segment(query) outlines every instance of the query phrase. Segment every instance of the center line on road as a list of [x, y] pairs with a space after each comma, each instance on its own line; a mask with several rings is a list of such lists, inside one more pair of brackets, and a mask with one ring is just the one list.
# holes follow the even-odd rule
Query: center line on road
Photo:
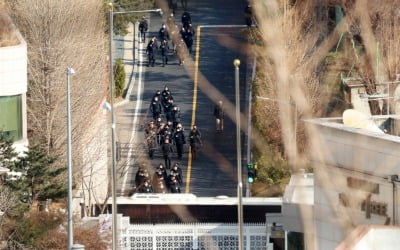
[[[194, 80], [193, 93], [192, 114], [192, 118], [190, 129], [192, 128], [195, 123], [196, 117], [197, 97], [198, 81], [198, 77], [200, 50], [200, 38], [201, 26], [197, 26], [197, 30], [196, 31], [197, 35], [196, 42], [196, 52], [195, 61]], [[185, 192], [190, 194], [190, 183], [191, 175], [192, 161], [192, 157], [191, 150], [189, 150], [188, 159], [188, 164], [186, 182]], [[190, 149], [190, 144], [189, 147]]]

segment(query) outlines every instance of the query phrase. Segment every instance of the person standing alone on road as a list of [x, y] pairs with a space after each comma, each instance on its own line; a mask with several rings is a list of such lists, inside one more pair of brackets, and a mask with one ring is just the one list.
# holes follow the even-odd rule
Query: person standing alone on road
[[197, 154], [198, 150], [202, 144], [201, 139], [201, 134], [196, 125], [193, 125], [191, 132], [190, 130], [189, 139], [190, 143], [191, 153], [193, 159], [197, 158]]
[[214, 110], [214, 114], [216, 121], [216, 131], [218, 132], [222, 132], [224, 127], [224, 114], [223, 105], [222, 101], [219, 101], [217, 105], [215, 105]]
[[252, 24], [252, 9], [250, 3], [245, 7], [244, 12], [245, 22], [248, 28], [251, 28]]

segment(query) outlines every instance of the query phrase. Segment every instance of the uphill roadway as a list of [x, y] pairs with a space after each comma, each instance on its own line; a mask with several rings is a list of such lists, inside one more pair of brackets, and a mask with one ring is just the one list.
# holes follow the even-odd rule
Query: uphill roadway
[[[241, 111], [243, 115], [247, 111], [247, 98], [249, 86], [245, 83], [248, 76], [247, 59], [244, 48], [246, 43], [243, 33], [243, 10], [246, 2], [241, 0], [221, 0], [217, 1], [209, 0], [202, 1], [188, 1], [188, 7], [196, 32], [191, 60], [186, 60], [184, 65], [180, 66], [176, 55], [170, 55], [168, 65], [162, 68], [160, 55], [156, 53], [156, 67], [147, 67], [147, 57], [144, 50], [148, 40], [143, 44], [138, 44], [139, 55], [136, 61], [138, 71], [134, 90], [129, 98], [130, 102], [117, 108], [117, 126], [122, 148], [122, 159], [120, 163], [120, 172], [119, 190], [126, 194], [134, 184], [135, 175], [139, 165], [145, 162], [150, 168], [151, 176], [156, 166], [160, 163], [164, 163], [161, 150], [157, 150], [153, 160], [148, 158], [143, 137], [145, 124], [151, 120], [151, 115], [148, 111], [150, 101], [156, 90], [163, 90], [167, 85], [172, 92], [174, 103], [180, 107], [182, 123], [184, 128], [187, 142], [183, 159], [178, 160], [176, 153], [172, 153], [172, 164], [178, 162], [182, 168], [184, 180], [182, 192], [194, 194], [199, 197], [230, 196], [237, 196], [236, 120], [235, 113], [235, 85], [233, 59], [240, 59], [240, 89]], [[192, 124], [197, 125], [202, 134], [203, 145], [197, 158], [193, 159], [189, 153], [189, 143], [188, 136]], [[214, 105], [219, 100], [224, 100], [226, 114], [223, 134], [215, 131], [215, 120], [213, 116]], [[148, 38], [153, 35], [157, 37], [164, 18], [157, 14], [150, 14]], [[183, 8], [178, 8], [175, 14], [177, 25], [181, 27], [180, 18]], [[245, 139], [242, 135], [242, 152], [245, 152]], [[126, 130], [133, 125], [134, 134]], [[243, 153], [242, 156], [243, 162], [247, 161]]]

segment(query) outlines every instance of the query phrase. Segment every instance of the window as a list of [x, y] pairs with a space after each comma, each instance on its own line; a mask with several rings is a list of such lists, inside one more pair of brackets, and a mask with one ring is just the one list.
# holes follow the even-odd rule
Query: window
[[22, 139], [22, 98], [20, 94], [15, 96], [0, 96], [0, 130], [14, 141]]

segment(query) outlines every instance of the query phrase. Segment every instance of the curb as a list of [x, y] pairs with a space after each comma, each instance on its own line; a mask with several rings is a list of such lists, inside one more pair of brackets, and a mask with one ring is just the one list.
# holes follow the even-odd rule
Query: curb
[[[134, 31], [138, 30], [138, 23], [134, 24], [130, 23], [129, 28], [129, 33], [125, 36], [124, 37], [128, 36], [132, 37], [134, 42], [131, 55], [133, 55], [128, 57], [130, 58], [125, 58], [125, 53], [124, 56], [124, 60], [129, 59], [133, 60], [132, 61], [133, 67], [130, 65], [124, 65], [125, 72], [130, 71], [129, 75], [126, 79], [125, 83], [127, 91], [124, 100], [114, 104], [114, 107], [118, 107], [124, 105], [129, 102], [133, 87], [135, 84], [137, 74], [138, 70], [138, 60], [137, 60], [139, 53], [138, 42], [135, 36], [136, 36], [136, 32]], [[125, 40], [124, 45], [125, 48], [130, 48], [128, 47], [131, 46], [126, 44], [133, 42], [129, 39], [123, 39]]]

